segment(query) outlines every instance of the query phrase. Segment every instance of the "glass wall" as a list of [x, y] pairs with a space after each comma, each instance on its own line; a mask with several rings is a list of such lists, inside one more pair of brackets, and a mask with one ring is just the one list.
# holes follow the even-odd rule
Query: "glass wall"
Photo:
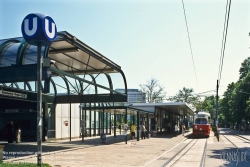
[[162, 110], [161, 113], [161, 131], [166, 131], [167, 122], [166, 121], [166, 117], [165, 119], [166, 115], [164, 110]]
[[107, 114], [107, 133], [110, 134], [111, 134], [111, 114], [109, 111]]
[[96, 112], [96, 135], [100, 135], [100, 112], [98, 109]]
[[[55, 108], [53, 104], [49, 104], [48, 107], [48, 114], [47, 127], [48, 125], [47, 130], [47, 134], [48, 138], [55, 138]], [[46, 131], [46, 126], [45, 129]]]
[[91, 111], [91, 134], [92, 136], [96, 135], [95, 124], [95, 116], [94, 111]]
[[90, 134], [90, 111], [89, 110], [85, 110], [85, 135], [86, 133], [88, 137]]

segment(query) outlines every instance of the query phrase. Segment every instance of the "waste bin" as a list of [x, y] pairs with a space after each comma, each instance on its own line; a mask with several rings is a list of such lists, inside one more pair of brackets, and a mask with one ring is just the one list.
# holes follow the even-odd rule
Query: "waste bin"
[[152, 131], [152, 136], [155, 136], [153, 137], [157, 136], [157, 131]]
[[151, 135], [151, 133], [149, 132], [147, 132], [147, 138], [150, 139]]
[[141, 137], [141, 131], [139, 130], [140, 131], [136, 131], [135, 133], [135, 137], [136, 139], [138, 134], [140, 139]]
[[4, 145], [0, 145], [0, 162], [3, 158], [3, 155]]

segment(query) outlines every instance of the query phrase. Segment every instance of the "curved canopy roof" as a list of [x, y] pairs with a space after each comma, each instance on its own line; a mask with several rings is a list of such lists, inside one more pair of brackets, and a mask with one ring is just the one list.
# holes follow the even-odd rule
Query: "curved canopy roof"
[[[58, 33], [57, 39], [52, 44], [50, 47], [42, 47], [42, 51], [43, 57], [49, 57], [53, 63], [54, 61], [57, 67], [57, 68], [63, 71], [71, 73], [80, 74], [92, 73], [107, 72], [107, 73], [122, 72], [121, 67], [110, 60], [109, 59], [93, 49], [82, 42], [74, 36], [65, 31]], [[0, 40], [0, 67], [5, 67], [15, 65], [36, 64], [37, 48], [36, 46], [30, 45], [21, 37], [15, 38]]]
[[[48, 47], [43, 46], [41, 51], [43, 59], [43, 81], [42, 85], [44, 94], [53, 94], [58, 97], [55, 101], [58, 103], [64, 103], [73, 102], [77, 103], [88, 102], [127, 102], [127, 85], [125, 76], [120, 66], [92, 48], [85, 44], [74, 36], [64, 30], [63, 32], [58, 32], [56, 40]], [[21, 37], [8, 39], [0, 40], [0, 86], [15, 87], [19, 89], [22, 87], [31, 91], [35, 91], [30, 82], [36, 82], [37, 47], [29, 44]], [[125, 92], [118, 92], [113, 87], [113, 83], [114, 81], [111, 75], [114, 73], [120, 74], [122, 80], [123, 80]], [[57, 92], [59, 88], [65, 88], [65, 94]], [[103, 84], [103, 79], [97, 79], [103, 76], [106, 78], [106, 84]], [[108, 92], [107, 94], [98, 92], [99, 88]], [[90, 93], [85, 90], [90, 87], [93, 89]], [[24, 82], [23, 86], [19, 86], [19, 82]], [[58, 83], [58, 77], [61, 78], [60, 83]], [[83, 97], [83, 95], [90, 95], [87, 97]]]

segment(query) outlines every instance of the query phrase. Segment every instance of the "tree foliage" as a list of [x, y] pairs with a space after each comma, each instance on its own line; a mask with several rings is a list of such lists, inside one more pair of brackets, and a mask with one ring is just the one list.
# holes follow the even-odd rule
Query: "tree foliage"
[[248, 59], [245, 59], [241, 65], [239, 72], [240, 76], [239, 78], [240, 80], [244, 78], [246, 75], [247, 77], [247, 75], [250, 71], [250, 57], [246, 58]]
[[197, 108], [200, 104], [200, 98], [192, 93], [194, 93], [194, 92], [192, 88], [187, 88], [183, 87], [183, 89], [178, 92], [175, 96], [169, 98], [168, 100], [176, 102], [185, 102], [192, 106], [193, 107], [197, 109]]
[[152, 79], [148, 80], [146, 84], [140, 84], [141, 91], [144, 93], [145, 93], [146, 97], [146, 102], [150, 103], [157, 102], [162, 102], [163, 98], [166, 96], [166, 92], [164, 90], [165, 88], [159, 84], [159, 81], [153, 78], [150, 78]]
[[224, 116], [224, 119], [221, 119], [219, 116], [219, 121], [223, 123], [229, 122], [233, 122], [236, 117], [237, 112], [237, 107], [235, 105], [235, 100], [236, 96], [235, 91], [236, 84], [232, 82], [232, 83], [228, 85], [227, 89], [224, 93], [223, 97], [219, 102], [219, 114]]
[[216, 96], [207, 96], [209, 97], [205, 97], [205, 98], [201, 103], [200, 107], [199, 108], [200, 111], [205, 111], [210, 113], [212, 119], [214, 119], [216, 115]]
[[232, 83], [228, 85], [227, 90], [224, 92], [223, 99], [220, 100], [220, 115], [223, 116], [220, 120], [223, 122], [225, 122], [233, 124], [241, 124], [243, 119], [249, 121], [250, 119], [250, 57], [249, 57], [243, 61], [239, 70], [239, 79], [236, 83]]

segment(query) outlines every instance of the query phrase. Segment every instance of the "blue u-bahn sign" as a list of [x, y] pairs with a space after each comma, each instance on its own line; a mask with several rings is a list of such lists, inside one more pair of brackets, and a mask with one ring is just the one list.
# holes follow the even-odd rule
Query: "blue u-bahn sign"
[[36, 14], [33, 13], [26, 16], [23, 21], [22, 24], [21, 28], [22, 34], [24, 38], [29, 44], [34, 45], [39, 45], [37, 44], [48, 46], [56, 39], [57, 31], [56, 25], [53, 19], [50, 17], [43, 14], [35, 13]]

